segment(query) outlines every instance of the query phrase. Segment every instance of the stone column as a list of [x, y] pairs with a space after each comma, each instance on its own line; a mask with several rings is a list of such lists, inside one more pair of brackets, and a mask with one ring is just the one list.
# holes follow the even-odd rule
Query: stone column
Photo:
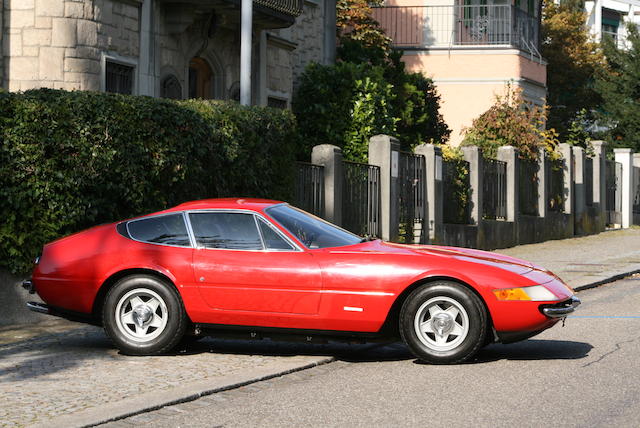
[[598, 210], [601, 214], [601, 229], [604, 230], [604, 214], [606, 210], [606, 176], [605, 165], [606, 155], [605, 151], [606, 147], [606, 142], [602, 141], [590, 141], [594, 151], [593, 164], [593, 205], [597, 204]]
[[518, 213], [519, 203], [519, 190], [518, 181], [519, 177], [518, 172], [518, 150], [512, 146], [503, 146], [498, 148], [497, 159], [506, 163], [507, 199], [506, 203], [507, 207], [507, 213], [506, 220], [512, 222], [516, 222]]
[[573, 155], [572, 146], [563, 142], [559, 147], [563, 157], [564, 197], [564, 214], [570, 214], [574, 213], [573, 188]]
[[575, 146], [572, 148], [574, 161], [574, 189], [573, 187], [574, 195], [574, 206], [573, 208], [576, 220], [579, 220], [586, 208], [586, 199], [585, 176], [585, 156], [584, 149], [581, 147]]
[[376, 135], [370, 139], [368, 153], [369, 164], [380, 167], [380, 204], [381, 238], [386, 241], [398, 241], [399, 225], [397, 200], [398, 198], [398, 184], [399, 150], [400, 146], [399, 142], [396, 138], [385, 135]]
[[469, 164], [469, 173], [471, 192], [471, 223], [478, 225], [481, 221], [483, 213], [483, 162], [482, 151], [476, 146], [468, 146], [462, 148], [464, 158]]
[[622, 198], [621, 211], [621, 224], [622, 228], [629, 228], [632, 223], [633, 214], [632, 210], [633, 206], [633, 154], [632, 149], [628, 148], [614, 148], [615, 161], [622, 164], [622, 177], [620, 185]]
[[545, 148], [539, 148], [538, 155], [538, 216], [543, 218], [547, 216], [548, 204], [548, 198], [546, 181], [547, 177], [547, 173], [546, 173], [548, 166], [546, 160], [546, 152]]
[[425, 222], [428, 226], [428, 238], [430, 243], [440, 243], [442, 235], [443, 215], [442, 176], [442, 156], [440, 147], [430, 144], [421, 144], [414, 149], [414, 153], [425, 156], [425, 172], [426, 176], [425, 183], [425, 194], [424, 198], [426, 206], [425, 210], [426, 214]]
[[342, 152], [340, 148], [336, 146], [327, 144], [313, 146], [311, 159], [313, 164], [322, 165], [324, 168], [325, 219], [337, 225], [342, 225], [342, 197], [343, 175]]

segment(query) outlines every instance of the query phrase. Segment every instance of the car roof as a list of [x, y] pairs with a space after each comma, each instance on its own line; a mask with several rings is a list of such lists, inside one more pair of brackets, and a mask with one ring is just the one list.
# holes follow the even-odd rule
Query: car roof
[[282, 203], [281, 201], [255, 198], [217, 198], [215, 199], [206, 199], [187, 202], [181, 204], [177, 206], [164, 211], [165, 212], [208, 209], [240, 209], [257, 211], [261, 211], [270, 206]]

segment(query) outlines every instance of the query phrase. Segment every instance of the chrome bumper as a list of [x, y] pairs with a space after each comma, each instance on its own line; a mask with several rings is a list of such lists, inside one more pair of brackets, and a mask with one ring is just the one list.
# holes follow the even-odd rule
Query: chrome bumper
[[48, 305], [44, 304], [45, 303], [33, 302], [27, 302], [26, 306], [29, 310], [40, 313], [47, 314], [51, 314], [51, 312]]
[[547, 316], [551, 318], [558, 318], [565, 317], [570, 314], [574, 312], [577, 307], [581, 304], [581, 300], [575, 296], [572, 296], [571, 299], [565, 301], [557, 304], [551, 305], [543, 305], [541, 308], [542, 313]]

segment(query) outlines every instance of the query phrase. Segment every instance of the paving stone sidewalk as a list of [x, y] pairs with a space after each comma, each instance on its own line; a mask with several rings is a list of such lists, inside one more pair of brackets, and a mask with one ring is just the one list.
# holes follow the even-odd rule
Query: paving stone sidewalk
[[[131, 357], [122, 355], [115, 349], [101, 329], [53, 318], [41, 323], [0, 328], [0, 427], [37, 426], [83, 426], [121, 415], [214, 390], [327, 362], [334, 358], [355, 361], [366, 361], [368, 349], [375, 345], [349, 345], [343, 344], [313, 345], [282, 343], [268, 341], [246, 342], [207, 339], [181, 352], [155, 357]], [[535, 262], [552, 270], [574, 287], [581, 287], [640, 269], [640, 228], [602, 233], [594, 236], [522, 246], [498, 251]]]

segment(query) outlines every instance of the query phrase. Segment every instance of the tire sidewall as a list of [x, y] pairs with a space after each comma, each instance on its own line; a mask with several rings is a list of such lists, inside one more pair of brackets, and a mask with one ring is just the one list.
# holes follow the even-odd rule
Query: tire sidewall
[[[186, 328], [185, 311], [180, 297], [173, 286], [152, 276], [144, 275], [133, 275], [120, 280], [108, 291], [103, 308], [103, 323], [105, 330], [116, 346], [126, 354], [137, 355], [148, 355], [166, 352], [173, 348], [182, 337]], [[146, 342], [140, 342], [130, 339], [118, 328], [116, 320], [116, 308], [121, 298], [130, 291], [136, 289], [147, 289], [157, 293], [164, 302], [167, 308], [167, 323], [163, 332], [153, 339]]]
[[[478, 297], [470, 290], [460, 284], [444, 281], [439, 281], [434, 283], [423, 285], [412, 292], [407, 298], [402, 307], [400, 318], [400, 332], [404, 341], [413, 353], [419, 358], [432, 363], [439, 363], [444, 364], [461, 362], [474, 355], [484, 342], [487, 328], [487, 318], [484, 306]], [[458, 302], [465, 310], [469, 318], [469, 329], [466, 337], [463, 342], [453, 349], [445, 351], [433, 350], [423, 343], [415, 330], [414, 323], [418, 311], [422, 304], [435, 297], [448, 297]]]

